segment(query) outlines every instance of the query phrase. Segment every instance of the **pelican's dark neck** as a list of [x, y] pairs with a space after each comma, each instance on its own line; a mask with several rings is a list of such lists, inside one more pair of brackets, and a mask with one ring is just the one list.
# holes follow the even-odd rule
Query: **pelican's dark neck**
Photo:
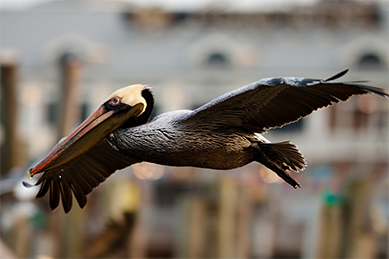
[[153, 111], [154, 107], [154, 100], [153, 95], [149, 88], [144, 88], [141, 93], [142, 97], [146, 100], [146, 107], [145, 111], [142, 114], [137, 117], [130, 118], [127, 122], [122, 125], [121, 128], [126, 128], [138, 126], [146, 123], [149, 119]]

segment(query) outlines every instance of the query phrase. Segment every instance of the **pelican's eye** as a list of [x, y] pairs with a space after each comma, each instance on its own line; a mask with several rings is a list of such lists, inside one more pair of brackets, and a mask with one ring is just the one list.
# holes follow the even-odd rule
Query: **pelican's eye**
[[119, 104], [121, 100], [121, 98], [117, 97], [113, 97], [109, 102], [110, 106], [114, 107], [115, 106]]

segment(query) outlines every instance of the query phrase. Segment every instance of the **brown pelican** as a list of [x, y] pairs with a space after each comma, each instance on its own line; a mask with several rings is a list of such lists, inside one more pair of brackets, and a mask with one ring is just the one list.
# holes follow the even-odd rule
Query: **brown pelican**
[[388, 95], [382, 89], [370, 86], [362, 85], [358, 82], [334, 82], [334, 80], [344, 75], [346, 70], [326, 80], [321, 80], [292, 77], [263, 79], [223, 95], [192, 111], [183, 110], [168, 112], [149, 120], [154, 104], [153, 94], [147, 86], [136, 84], [117, 90], [80, 125], [68, 136], [61, 141], [37, 164], [27, 172], [31, 177], [39, 173], [44, 173], [35, 185], [41, 184], [37, 197], [50, 193], [50, 206], [53, 210], [59, 205], [61, 195], [65, 213], [72, 208], [72, 191], [80, 207], [84, 207], [87, 201], [85, 196], [117, 170], [143, 161], [172, 166], [190, 166], [225, 170], [240, 167], [254, 161], [261, 163], [295, 188], [300, 187], [299, 183], [290, 176], [287, 170], [302, 171], [306, 165], [304, 158], [295, 145], [289, 142], [272, 143], [259, 134], [270, 129], [294, 122], [320, 108], [346, 100], [353, 95], [372, 93], [387, 97]]

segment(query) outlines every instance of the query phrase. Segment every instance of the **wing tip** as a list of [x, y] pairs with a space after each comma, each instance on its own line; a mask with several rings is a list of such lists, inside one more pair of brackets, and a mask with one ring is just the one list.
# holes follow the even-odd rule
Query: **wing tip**
[[[51, 210], [55, 210], [58, 207], [62, 199], [62, 204], [64, 211], [66, 214], [71, 210], [72, 206], [73, 192], [76, 197], [77, 201], [81, 208], [85, 207], [86, 203], [86, 195], [84, 192], [75, 194], [71, 187], [70, 187], [68, 182], [63, 180], [59, 178], [60, 180], [43, 176], [40, 178], [36, 184], [32, 185], [28, 183], [23, 181], [22, 183], [25, 187], [30, 188], [36, 186], [41, 185], [39, 190], [35, 198], [40, 198], [44, 197], [49, 192], [49, 205]], [[78, 196], [82, 196], [81, 198]]]
[[31, 184], [24, 181], [22, 181], [22, 185], [27, 188], [31, 188], [37, 186], [35, 184]]
[[[362, 85], [359, 83], [366, 83], [369, 81], [351, 81], [347, 82], [343, 82], [342, 84], [347, 84], [357, 86], [365, 90], [367, 94], [368, 93], [371, 93], [379, 95], [385, 97], [389, 97], [389, 94], [385, 93], [383, 89], [376, 87]], [[349, 70], [350, 69], [346, 69], [329, 78], [325, 80], [322, 81], [324, 82], [329, 82], [339, 78], [346, 74]]]
[[332, 81], [337, 79], [345, 75], [349, 70], [350, 69], [346, 69], [325, 80], [323, 81], [325, 82]]
[[57, 181], [53, 180], [50, 183], [50, 189], [49, 202], [51, 210], [53, 210], [57, 208], [60, 202], [59, 186]]

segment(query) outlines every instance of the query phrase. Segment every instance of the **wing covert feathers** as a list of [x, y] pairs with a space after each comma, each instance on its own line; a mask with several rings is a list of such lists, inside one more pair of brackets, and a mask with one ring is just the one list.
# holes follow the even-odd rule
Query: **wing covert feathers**
[[138, 161], [136, 161], [123, 155], [111, 147], [108, 143], [106, 138], [89, 151], [65, 165], [45, 172], [35, 185], [41, 185], [40, 189], [36, 197], [39, 198], [44, 196], [49, 192], [50, 200], [50, 208], [53, 210], [58, 206], [61, 199], [65, 213], [69, 212], [72, 206], [72, 196], [74, 195], [80, 207], [83, 208], [86, 204], [87, 200], [86, 195], [118, 169], [124, 168]]
[[336, 82], [332, 81], [344, 75], [347, 71], [347, 69], [325, 80], [292, 77], [263, 79], [236, 90], [225, 94], [200, 107], [182, 119], [183, 125], [188, 124], [194, 124], [198, 127], [200, 126], [214, 129], [222, 127], [238, 127], [256, 133], [262, 133], [272, 128], [281, 127], [286, 124], [294, 122], [310, 114], [316, 110], [347, 99], [354, 95], [373, 93], [385, 97], [389, 96], [380, 88], [359, 84], [362, 82]]

